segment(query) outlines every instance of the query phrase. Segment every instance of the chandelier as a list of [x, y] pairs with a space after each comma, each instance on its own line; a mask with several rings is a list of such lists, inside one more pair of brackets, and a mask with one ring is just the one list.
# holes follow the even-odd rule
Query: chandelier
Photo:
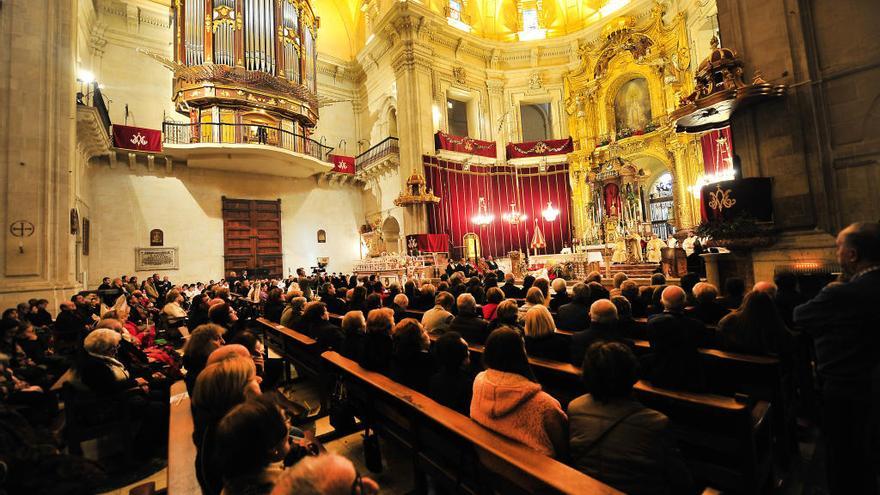
[[558, 209], [553, 206], [552, 201], [548, 201], [547, 206], [543, 211], [542, 209], [542, 215], [544, 219], [549, 222], [555, 221], [558, 217], [560, 213]]
[[494, 215], [488, 212], [484, 198], [480, 196], [478, 207], [478, 213], [471, 218], [471, 222], [477, 225], [483, 226], [489, 224], [494, 221]]
[[528, 216], [518, 211], [517, 211], [515, 203], [510, 203], [510, 211], [505, 213], [502, 217], [505, 221], [512, 225], [517, 225], [526, 220]]

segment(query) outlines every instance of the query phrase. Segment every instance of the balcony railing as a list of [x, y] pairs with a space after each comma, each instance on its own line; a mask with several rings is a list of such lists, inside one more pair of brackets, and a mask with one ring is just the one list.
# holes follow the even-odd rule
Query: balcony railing
[[79, 90], [76, 94], [76, 104], [79, 105], [94, 107], [97, 111], [105, 130], [109, 133], [111, 122], [109, 115], [109, 111], [101, 91], [97, 82], [90, 83], [79, 83]]
[[376, 162], [386, 156], [394, 154], [399, 154], [399, 139], [396, 137], [387, 137], [382, 141], [360, 154], [356, 156], [355, 160], [356, 168], [356, 172], [360, 172], [371, 164]]
[[197, 144], [201, 143], [224, 144], [255, 144], [275, 147], [301, 154], [307, 155], [325, 162], [330, 162], [329, 156], [333, 148], [324, 145], [312, 139], [280, 128], [255, 124], [214, 123], [186, 123], [164, 122], [163, 126], [164, 144]]

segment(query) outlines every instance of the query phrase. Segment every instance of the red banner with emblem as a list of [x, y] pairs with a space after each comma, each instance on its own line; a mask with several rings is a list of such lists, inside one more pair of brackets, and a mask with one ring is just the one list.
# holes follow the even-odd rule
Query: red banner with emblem
[[496, 157], [496, 143], [492, 141], [477, 140], [466, 136], [457, 136], [438, 131], [435, 135], [435, 146], [437, 150], [444, 150], [470, 154], [494, 158]]
[[506, 149], [508, 159], [562, 154], [566, 154], [573, 151], [573, 142], [571, 137], [565, 139], [536, 141], [517, 143], [508, 143]]
[[112, 129], [114, 147], [128, 150], [160, 153], [162, 150], [162, 134], [160, 130], [113, 124]]
[[334, 167], [332, 171], [337, 173], [354, 174], [355, 172], [355, 157], [331, 154], [329, 156], [330, 160]]

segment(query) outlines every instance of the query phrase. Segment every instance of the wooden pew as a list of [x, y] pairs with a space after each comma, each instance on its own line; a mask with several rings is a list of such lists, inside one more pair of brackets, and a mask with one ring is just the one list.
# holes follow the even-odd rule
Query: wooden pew
[[322, 362], [320, 358], [320, 349], [317, 341], [313, 338], [279, 324], [261, 317], [256, 320], [261, 326], [268, 341], [273, 343], [276, 351], [288, 362], [294, 364], [298, 373], [308, 377], [319, 377], [322, 373]]
[[[644, 404], [663, 413], [669, 417], [680, 446], [696, 478], [703, 483], [736, 493], [757, 493], [767, 480], [771, 470], [771, 404], [766, 401], [739, 402], [735, 397], [661, 389], [645, 381], [639, 381], [634, 388], [636, 397]], [[574, 398], [583, 394], [580, 369], [570, 364], [529, 356], [529, 362], [538, 380], [546, 391], [555, 397], [565, 406]], [[482, 361], [483, 345], [470, 345], [471, 362], [478, 366]]]
[[192, 440], [194, 427], [191, 411], [190, 398], [187, 393], [185, 384], [183, 380], [179, 380], [172, 385], [170, 391], [169, 436], [168, 442], [167, 491], [168, 495], [200, 495], [201, 491], [196, 475], [195, 465], [196, 453], [196, 447]]
[[423, 491], [427, 477], [452, 493], [557, 494], [616, 494], [616, 490], [572, 468], [486, 429], [464, 416], [435, 402], [429, 398], [380, 374], [363, 369], [356, 363], [332, 351], [323, 353], [324, 359], [339, 373], [345, 377], [348, 395], [361, 419], [373, 428], [404, 446], [410, 453], [417, 482], [417, 491]]

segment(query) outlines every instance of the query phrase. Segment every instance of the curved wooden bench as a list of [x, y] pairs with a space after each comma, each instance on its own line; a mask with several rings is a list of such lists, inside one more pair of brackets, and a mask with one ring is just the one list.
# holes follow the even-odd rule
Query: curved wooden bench
[[346, 377], [347, 392], [364, 422], [401, 443], [410, 451], [418, 485], [423, 485], [427, 474], [451, 491], [467, 493], [481, 493], [604, 494], [615, 494], [620, 492], [562, 463], [534, 451], [482, 427], [470, 419], [383, 375], [363, 369], [356, 363], [332, 351], [323, 353], [324, 360]]

